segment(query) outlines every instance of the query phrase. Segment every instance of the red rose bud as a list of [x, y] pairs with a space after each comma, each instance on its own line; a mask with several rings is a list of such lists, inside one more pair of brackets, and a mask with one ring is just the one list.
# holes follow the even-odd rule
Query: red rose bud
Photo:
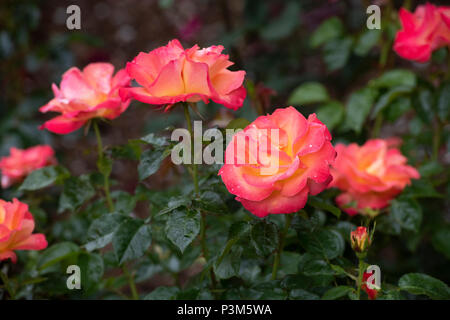
[[375, 300], [381, 288], [378, 288], [373, 285], [372, 286], [372, 290], [367, 284], [367, 282], [369, 278], [372, 274], [370, 273], [364, 272], [362, 281], [361, 285], [361, 289], [365, 291], [367, 294], [370, 300]]
[[351, 232], [351, 243], [352, 249], [356, 252], [366, 252], [369, 247], [371, 243], [371, 240], [366, 227], [358, 227], [356, 230]]

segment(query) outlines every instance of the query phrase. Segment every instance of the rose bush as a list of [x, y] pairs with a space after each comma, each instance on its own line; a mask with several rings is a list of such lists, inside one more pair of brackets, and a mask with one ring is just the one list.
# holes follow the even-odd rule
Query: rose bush
[[[449, 149], [450, 83], [448, 37], [449, 15], [447, 6], [381, 1], [381, 29], [367, 29], [367, 11], [354, 1], [311, 1], [305, 6], [297, 1], [225, 1], [219, 6], [212, 2], [196, 7], [196, 0], [175, 5], [171, 1], [135, 2], [131, 11], [113, 2], [80, 4], [83, 14], [82, 29], [69, 31], [59, 26], [60, 8], [25, 0], [18, 5], [0, 2], [0, 74], [0, 168], [2, 175], [0, 199], [0, 299], [121, 299], [176, 300], [213, 299], [247, 300], [346, 299], [357, 300], [450, 299]], [[73, 284], [77, 279], [69, 274], [79, 266], [80, 290]], [[214, 164], [199, 163], [208, 157], [217, 160]], [[193, 160], [175, 164], [174, 157]], [[373, 279], [381, 279], [375, 288], [369, 285]], [[104, 12], [111, 12], [112, 21], [106, 21]], [[46, 112], [60, 113], [53, 120]], [[59, 86], [50, 84], [63, 76]]]

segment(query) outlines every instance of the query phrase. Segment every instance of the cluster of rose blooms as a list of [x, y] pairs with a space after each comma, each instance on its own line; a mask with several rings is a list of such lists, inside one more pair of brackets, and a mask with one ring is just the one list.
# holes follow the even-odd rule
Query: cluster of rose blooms
[[[279, 170], [273, 175], [260, 175], [260, 169], [265, 164], [230, 164], [226, 161], [219, 173], [228, 190], [249, 211], [260, 218], [271, 214], [287, 214], [296, 212], [304, 207], [309, 195], [315, 195], [327, 188], [335, 187], [343, 191], [336, 199], [337, 204], [350, 215], [361, 214], [366, 215], [383, 208], [413, 180], [420, 178], [417, 170], [406, 164], [407, 160], [398, 149], [400, 141], [394, 138], [369, 140], [362, 147], [356, 144], [332, 146], [329, 129], [313, 114], [306, 118], [293, 107], [277, 108], [272, 114], [259, 117], [242, 131], [236, 134], [227, 149], [235, 147], [236, 136], [241, 135], [258, 143], [261, 139], [261, 131], [265, 134], [272, 129], [279, 129], [279, 140], [271, 141], [269, 136], [263, 141], [269, 141], [267, 148], [279, 151]], [[247, 93], [243, 85], [245, 71], [230, 71], [231, 62], [228, 55], [222, 54], [223, 46], [213, 46], [203, 49], [196, 46], [185, 50], [178, 40], [172, 40], [167, 45], [146, 53], [141, 52], [121, 70], [114, 74], [114, 67], [108, 63], [91, 63], [81, 71], [75, 67], [64, 73], [59, 87], [53, 83], [54, 99], [40, 108], [41, 112], [56, 112], [61, 114], [44, 123], [41, 128], [59, 134], [67, 134], [79, 129], [93, 118], [114, 119], [123, 113], [133, 99], [152, 105], [164, 107], [166, 111], [179, 102], [194, 103], [200, 101], [207, 103], [211, 100], [235, 111], [241, 107]], [[418, 6], [414, 14], [402, 9], [399, 15], [404, 28], [398, 32], [393, 49], [401, 56], [413, 60], [423, 62], [430, 58], [431, 51], [450, 43], [450, 7]], [[15, 250], [39, 250], [48, 246], [43, 234], [32, 234], [35, 222], [26, 205], [14, 198], [13, 202], [0, 201], [0, 260], [10, 258], [15, 261]], [[15, 183], [19, 183], [32, 171], [55, 163], [54, 153], [50, 146], [37, 146], [26, 150], [11, 148], [11, 155], [1, 159], [0, 164], [2, 188], [6, 188]], [[233, 154], [257, 157], [245, 146]], [[132, 78], [141, 86], [131, 87]]]

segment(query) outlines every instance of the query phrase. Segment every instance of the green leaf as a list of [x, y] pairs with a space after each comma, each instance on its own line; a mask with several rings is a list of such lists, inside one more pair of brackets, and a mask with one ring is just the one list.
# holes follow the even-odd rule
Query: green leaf
[[380, 38], [382, 33], [381, 30], [376, 29], [372, 29], [372, 30], [369, 29], [367, 30], [361, 34], [356, 42], [354, 49], [354, 53], [359, 56], [366, 56], [369, 52], [378, 42]]
[[333, 205], [318, 197], [317, 197], [312, 196], [308, 198], [307, 204], [317, 209], [319, 209], [330, 212], [338, 218], [339, 218], [341, 214], [341, 210], [337, 207]]
[[329, 100], [329, 95], [328, 97], [327, 89], [321, 84], [317, 82], [306, 82], [297, 87], [293, 92], [289, 98], [288, 104], [297, 105], [309, 104], [314, 103], [325, 102]]
[[343, 24], [340, 19], [336, 17], [332, 17], [323, 22], [314, 32], [311, 37], [310, 42], [311, 47], [315, 48], [332, 40], [338, 38], [343, 34], [344, 30]]
[[321, 256], [330, 260], [342, 255], [345, 247], [345, 242], [340, 233], [334, 230], [330, 229], [322, 229], [315, 232], [309, 233], [299, 233], [300, 242], [307, 252]]
[[298, 25], [300, 21], [300, 7], [298, 3], [293, 1], [289, 1], [286, 5], [282, 13], [277, 18], [273, 19], [261, 29], [261, 35], [263, 39], [270, 41], [281, 39], [289, 36]]
[[417, 113], [420, 119], [426, 123], [430, 123], [433, 121], [435, 112], [434, 108], [435, 104], [435, 98], [430, 90], [421, 88], [415, 96], [414, 94], [413, 106]]
[[303, 289], [294, 289], [290, 291], [289, 295], [290, 299], [299, 300], [319, 300], [320, 298], [319, 296], [313, 293], [307, 291]]
[[251, 232], [251, 243], [255, 248], [258, 255], [262, 256], [266, 256], [272, 253], [278, 246], [279, 239], [277, 226], [273, 222], [260, 221], [253, 225]]
[[166, 223], [166, 234], [169, 240], [177, 247], [178, 247], [182, 253], [190, 243], [196, 238], [200, 231], [200, 213], [195, 210], [176, 210], [171, 213], [169, 218]]
[[199, 199], [195, 201], [197, 203], [199, 208], [206, 211], [216, 213], [227, 213], [228, 209], [222, 197], [222, 196], [215, 192], [210, 191], [206, 191], [201, 194]]
[[398, 198], [391, 202], [391, 207], [390, 214], [392, 219], [403, 229], [415, 232], [418, 232], [422, 221], [422, 211], [420, 205], [413, 199]]
[[325, 260], [321, 259], [314, 255], [309, 253], [306, 253], [301, 256], [298, 266], [298, 271], [302, 273], [307, 276], [325, 276], [334, 275], [334, 271], [331, 267]]
[[335, 300], [348, 295], [348, 293], [349, 293], [354, 290], [352, 287], [346, 286], [339, 286], [332, 288], [325, 292], [322, 297], [322, 300]]
[[175, 300], [180, 290], [176, 287], [168, 287], [160, 286], [144, 297], [144, 300]]
[[399, 87], [394, 87], [380, 97], [374, 107], [371, 115], [371, 119], [375, 119], [379, 112], [380, 112], [384, 109], [396, 99], [400, 96], [410, 93], [413, 89], [413, 87], [407, 86], [397, 86]]
[[142, 257], [151, 243], [151, 230], [150, 226], [145, 224], [142, 220], [132, 219], [123, 222], [117, 229], [112, 238], [112, 244], [116, 258], [119, 264]]
[[214, 265], [214, 271], [217, 277], [221, 279], [227, 279], [239, 274], [241, 256], [244, 249], [240, 246], [232, 248], [229, 254], [224, 257], [221, 261], [217, 261]]
[[114, 191], [111, 195], [114, 200], [115, 206], [115, 211], [117, 212], [121, 212], [127, 214], [131, 213], [134, 209], [136, 205], [137, 199], [136, 197], [132, 195], [127, 192], [121, 191]]
[[59, 200], [59, 205], [58, 212], [60, 213], [69, 210], [73, 212], [77, 209], [88, 200], [92, 198], [95, 194], [95, 190], [90, 181], [88, 175], [84, 175], [79, 177], [70, 177], [64, 181], [64, 187], [63, 191]]
[[45, 250], [41, 255], [38, 264], [38, 268], [41, 270], [48, 268], [48, 267], [57, 263], [71, 256], [76, 255], [80, 252], [79, 247], [75, 244], [71, 242], [62, 242], [53, 245]]
[[217, 264], [219, 265], [225, 256], [230, 250], [234, 244], [238, 241], [244, 236], [248, 234], [251, 229], [251, 225], [247, 222], [241, 221], [235, 223], [230, 227], [229, 231], [228, 240], [221, 254], [217, 260]]
[[141, 159], [139, 163], [138, 168], [139, 180], [143, 180], [147, 178], [157, 172], [162, 162], [170, 153], [169, 149], [158, 148], [153, 150], [147, 150], [142, 153]]
[[318, 119], [324, 123], [328, 128], [330, 130], [334, 129], [341, 121], [344, 117], [345, 109], [343, 105], [339, 102], [335, 101], [331, 101], [321, 106], [317, 111], [317, 115]]
[[432, 242], [433, 246], [436, 250], [440, 252], [448, 259], [450, 259], [450, 226], [448, 225], [447, 225], [443, 227], [436, 230], [432, 236]]
[[60, 166], [48, 166], [34, 171], [29, 174], [24, 181], [18, 190], [32, 191], [41, 189], [62, 181], [66, 178], [70, 176], [69, 172], [64, 168]]
[[356, 133], [360, 133], [362, 127], [366, 119], [370, 112], [372, 106], [375, 100], [377, 95], [377, 91], [373, 89], [368, 88], [364, 88], [352, 93], [347, 103], [346, 117], [344, 123], [344, 127], [352, 130], [356, 132]]
[[168, 143], [167, 139], [164, 137], [159, 137], [154, 134], [156, 133], [151, 133], [140, 139], [140, 140], [148, 144], [158, 147], [162, 147], [167, 145]]
[[92, 251], [96, 249], [102, 248], [111, 242], [114, 234], [122, 222], [131, 218], [121, 214], [117, 213], [106, 213], [93, 221], [89, 228], [87, 232], [87, 236], [88, 242], [84, 246], [87, 251]]
[[398, 284], [401, 289], [413, 294], [420, 295], [426, 295], [433, 299], [443, 299], [447, 300], [450, 299], [450, 288], [443, 282], [437, 279], [425, 274], [417, 273], [410, 273], [402, 276], [399, 280]]
[[175, 197], [171, 197], [167, 203], [167, 207], [159, 211], [156, 215], [157, 216], [161, 216], [183, 206], [188, 207], [190, 206], [192, 201], [187, 197], [185, 196], [179, 196]]
[[233, 130], [239, 129], [243, 129], [249, 125], [250, 123], [251, 122], [244, 118], [238, 118], [231, 120], [226, 127], [226, 129], [235, 129]]
[[81, 279], [82, 289], [86, 292], [96, 287], [101, 280], [103, 276], [104, 270], [104, 265], [102, 257], [100, 255], [92, 253], [81, 253], [78, 257], [77, 263], [80, 268], [81, 274]]
[[352, 44], [353, 44], [353, 40], [350, 36], [345, 38], [332, 40], [326, 43], [323, 49], [323, 57], [329, 71], [334, 71], [344, 67], [346, 64], [350, 56]]
[[396, 70], [391, 70], [384, 73], [379, 77], [370, 81], [369, 86], [373, 88], [390, 88], [402, 86], [407, 87], [415, 87], [417, 82], [415, 74], [411, 71], [404, 69], [394, 69]]

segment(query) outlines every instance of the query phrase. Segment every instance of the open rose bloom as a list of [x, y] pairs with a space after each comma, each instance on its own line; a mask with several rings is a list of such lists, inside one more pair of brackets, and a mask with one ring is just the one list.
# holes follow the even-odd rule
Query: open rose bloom
[[10, 148], [10, 155], [1, 159], [0, 162], [0, 170], [2, 174], [1, 182], [2, 188], [7, 188], [14, 184], [22, 181], [28, 174], [37, 169], [50, 165], [56, 164], [56, 160], [54, 156], [54, 150], [49, 146], [43, 145], [41, 146], [36, 146], [23, 150], [15, 148]]
[[365, 215], [369, 214], [367, 209], [375, 210], [383, 208], [389, 205], [390, 200], [399, 194], [405, 187], [411, 183], [411, 179], [419, 179], [419, 172], [414, 168], [406, 164], [407, 160], [401, 153], [397, 146], [399, 142], [393, 139], [384, 140], [380, 139], [368, 140], [362, 147], [354, 143], [347, 146], [340, 144], [336, 145], [337, 157], [331, 171], [333, 176], [333, 180], [329, 187], [336, 187], [344, 192], [335, 199], [339, 206], [350, 215], [361, 214]]
[[234, 64], [229, 59], [228, 55], [221, 54], [224, 46], [212, 46], [201, 50], [197, 45], [189, 49], [184, 49], [178, 40], [171, 40], [168, 45], [156, 49], [148, 53], [141, 52], [132, 62], [127, 63], [126, 69], [129, 75], [142, 87], [120, 89], [120, 96], [125, 100], [132, 98], [148, 104], [170, 106], [178, 102], [197, 102], [202, 100], [207, 103], [211, 100], [233, 110], [239, 109], [242, 105], [247, 92], [243, 86], [245, 71], [231, 71], [227, 68]]
[[32, 234], [35, 226], [34, 220], [31, 214], [28, 210], [28, 205], [22, 203], [15, 199], [10, 203], [0, 199], [0, 261], [7, 259], [11, 259], [15, 263], [17, 259], [15, 252], [15, 250], [41, 250], [47, 248], [47, 242], [43, 234]]
[[315, 195], [327, 187], [332, 178], [330, 172], [329, 166], [333, 163], [336, 153], [330, 141], [331, 136], [326, 126], [313, 113], [307, 119], [293, 107], [277, 109], [272, 115], [261, 116], [243, 130], [235, 134], [227, 147], [225, 155], [225, 163], [219, 173], [229, 192], [237, 196], [236, 200], [240, 201], [247, 210], [259, 217], [263, 217], [269, 214], [284, 214], [296, 212], [305, 206], [308, 194]]
[[432, 51], [450, 44], [450, 7], [442, 6], [436, 6], [428, 3], [417, 7], [414, 14], [402, 8], [399, 13], [402, 26], [402, 30], [397, 33], [394, 43], [394, 51], [403, 58], [423, 63], [430, 59]]
[[52, 86], [55, 98], [39, 110], [44, 113], [49, 111], [61, 113], [62, 114], [44, 123], [41, 128], [59, 134], [68, 134], [80, 128], [88, 121], [93, 118], [100, 118], [113, 119], [117, 117], [127, 109], [129, 101], [122, 101], [119, 95], [119, 89], [130, 84], [130, 79], [124, 69], [120, 70], [113, 76], [114, 70], [114, 66], [108, 63], [91, 63], [81, 71], [78, 68], [74, 67], [65, 72], [59, 88], [54, 84]]

